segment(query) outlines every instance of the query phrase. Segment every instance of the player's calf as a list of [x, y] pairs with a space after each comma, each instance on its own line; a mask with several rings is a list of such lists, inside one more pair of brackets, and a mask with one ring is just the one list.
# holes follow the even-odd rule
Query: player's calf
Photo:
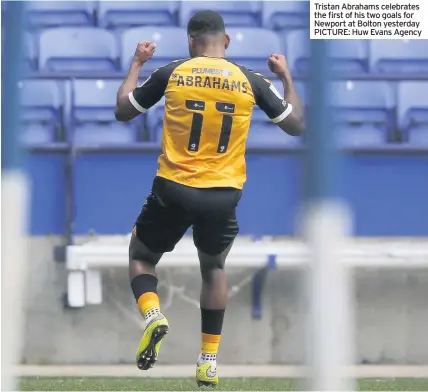
[[132, 279], [131, 286], [138, 304], [138, 307], [146, 322], [144, 333], [136, 352], [136, 363], [140, 370], [147, 370], [154, 365], [158, 358], [161, 343], [163, 339], [169, 331], [169, 327], [167, 319], [161, 314], [159, 298], [157, 292], [157, 277], [150, 274], [140, 274]]

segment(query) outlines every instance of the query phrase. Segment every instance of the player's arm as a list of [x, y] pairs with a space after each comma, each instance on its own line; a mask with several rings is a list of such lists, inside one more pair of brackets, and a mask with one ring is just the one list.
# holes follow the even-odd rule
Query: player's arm
[[285, 56], [280, 54], [274, 54], [268, 59], [268, 64], [271, 71], [276, 74], [279, 79], [282, 83], [284, 88], [284, 96], [285, 100], [292, 108], [290, 115], [285, 118], [277, 124], [281, 129], [289, 133], [299, 135], [305, 130], [304, 108], [294, 86], [290, 71], [289, 71]]
[[296, 90], [284, 56], [279, 54], [273, 54], [268, 61], [268, 65], [272, 72], [276, 74], [279, 79], [282, 83], [284, 88], [284, 99], [271, 83], [260, 77], [258, 80], [256, 103], [269, 117], [275, 123], [284, 131], [291, 135], [296, 136], [301, 135], [305, 128], [304, 109]]
[[142, 86], [137, 88], [140, 70], [146, 62], [153, 56], [155, 49], [155, 44], [148, 42], [140, 42], [137, 47], [136, 51], [127, 76], [117, 92], [117, 100], [115, 110], [115, 116], [118, 121], [127, 121], [131, 120], [141, 113], [143, 113], [160, 100], [164, 92], [160, 87], [158, 78], [151, 76]]

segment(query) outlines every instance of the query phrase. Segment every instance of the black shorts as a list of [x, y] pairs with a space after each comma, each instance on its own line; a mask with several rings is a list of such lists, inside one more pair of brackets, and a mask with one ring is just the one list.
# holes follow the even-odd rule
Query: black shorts
[[144, 204], [141, 212], [137, 219], [135, 234], [146, 246], [149, 250], [155, 253], [171, 252], [189, 228], [193, 225], [193, 237], [195, 245], [202, 252], [211, 255], [216, 255], [221, 253], [233, 242], [239, 231], [238, 223], [236, 217], [236, 207], [241, 197], [242, 191], [234, 188], [196, 188], [183, 185], [157, 176], [154, 180], [152, 190]]

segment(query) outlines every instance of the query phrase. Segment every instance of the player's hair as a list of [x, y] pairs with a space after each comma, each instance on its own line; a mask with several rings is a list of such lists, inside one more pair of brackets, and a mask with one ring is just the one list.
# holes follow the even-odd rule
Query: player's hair
[[214, 11], [208, 10], [200, 11], [192, 16], [188, 23], [187, 30], [188, 35], [194, 37], [206, 35], [212, 35], [220, 33], [225, 32], [225, 27], [223, 19], [220, 14]]

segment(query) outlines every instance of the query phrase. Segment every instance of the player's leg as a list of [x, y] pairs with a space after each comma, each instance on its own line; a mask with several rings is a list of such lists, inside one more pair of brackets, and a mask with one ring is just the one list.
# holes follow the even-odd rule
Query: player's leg
[[168, 332], [168, 322], [165, 316], [161, 313], [157, 287], [158, 281], [155, 268], [164, 252], [169, 252], [173, 250], [176, 244], [182, 237], [190, 225], [187, 215], [184, 210], [169, 201], [168, 192], [161, 179], [155, 178], [153, 189], [145, 203], [135, 225], [131, 238], [129, 250], [129, 269], [131, 285], [138, 307], [146, 322], [145, 331], [136, 352], [137, 365], [141, 370], [146, 370], [153, 366], [157, 359], [162, 340]]
[[[213, 210], [207, 214], [194, 225], [194, 238], [198, 251], [202, 280], [202, 285], [200, 298], [201, 316], [201, 351], [198, 359], [196, 375], [198, 385], [209, 385], [214, 386], [218, 384], [218, 378], [216, 370], [217, 360], [217, 355], [221, 338], [224, 317], [227, 301], [228, 290], [225, 269], [225, 262], [239, 229], [235, 211], [236, 206], [240, 198], [240, 191], [226, 189], [215, 192], [217, 201], [213, 202]], [[206, 204], [209, 205], [209, 199]]]

